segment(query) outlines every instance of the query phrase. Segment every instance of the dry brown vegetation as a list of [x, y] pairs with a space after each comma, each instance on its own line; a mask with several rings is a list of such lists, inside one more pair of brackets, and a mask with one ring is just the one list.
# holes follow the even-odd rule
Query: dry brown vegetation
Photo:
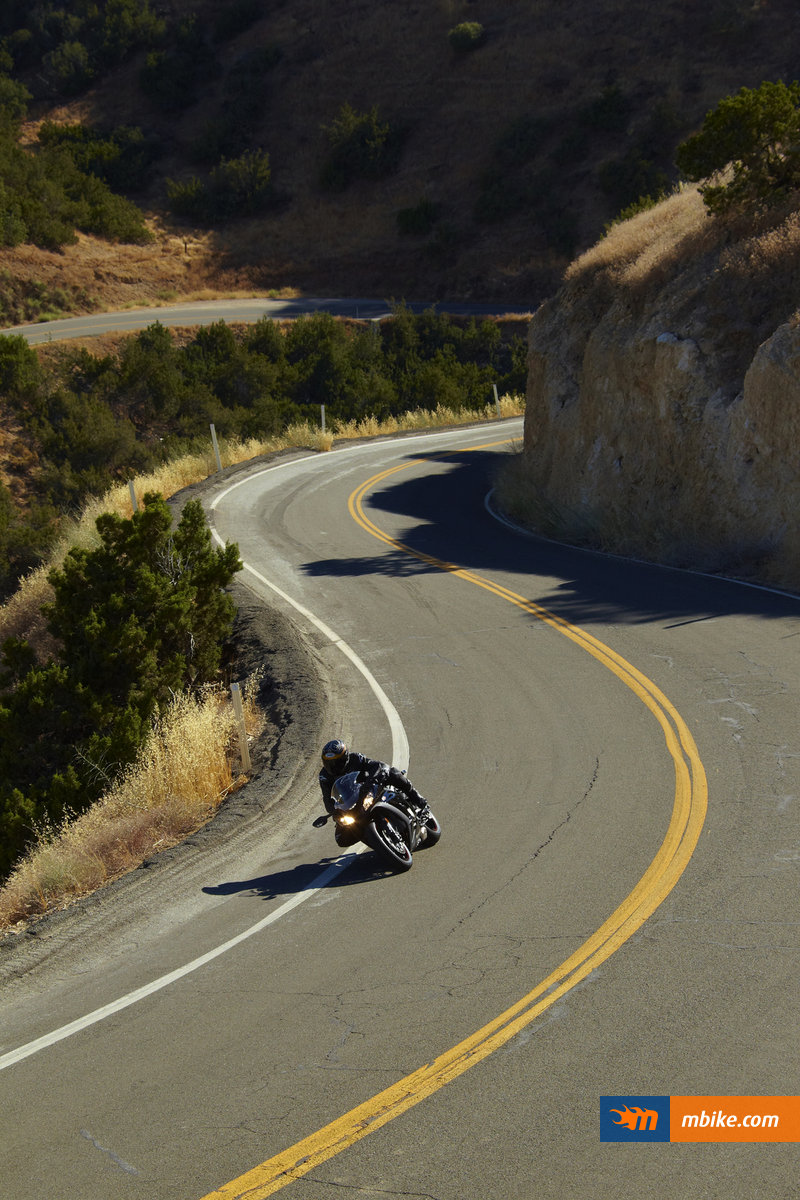
[[[40, 830], [36, 847], [24, 858], [0, 890], [0, 930], [8, 930], [44, 912], [63, 907], [138, 866], [153, 854], [172, 846], [204, 824], [229, 794], [247, 780], [239, 771], [238, 742], [233, 708], [222, 690], [212, 688], [199, 697], [179, 696], [155, 729], [143, 753], [108, 794], [85, 813], [65, 822], [61, 828]], [[253, 680], [245, 692], [245, 718], [249, 738], [259, 735], [264, 722], [254, 703]]]
[[[265, 85], [262, 116], [253, 140], [270, 154], [274, 181], [287, 203], [264, 219], [244, 221], [212, 233], [165, 216], [164, 176], [180, 177], [198, 170], [182, 152], [223, 103], [223, 79], [210, 80], [199, 102], [183, 113], [166, 117], [150, 106], [136, 83], [140, 62], [129, 63], [90, 92], [54, 112], [33, 114], [26, 135], [32, 138], [41, 117], [109, 124], [138, 124], [162, 133], [172, 147], [142, 201], [158, 238], [151, 248], [117, 247], [86, 238], [56, 254], [21, 248], [4, 254], [12, 273], [85, 288], [92, 302], [110, 308], [193, 294], [207, 288], [231, 292], [289, 288], [318, 293], [422, 298], [499, 298], [534, 303], [550, 291], [570, 257], [548, 246], [539, 218], [538, 203], [548, 191], [576, 215], [579, 250], [592, 244], [616, 209], [598, 187], [597, 171], [622, 151], [654, 112], [678, 122], [677, 138], [697, 128], [706, 112], [723, 96], [766, 79], [793, 78], [800, 60], [795, 4], [791, 1], [711, 0], [705, 5], [669, 0], [655, 7], [624, 0], [464, 0], [326, 2], [294, 0], [269, 5], [267, 15], [221, 50], [225, 70], [253, 45], [277, 45], [283, 55]], [[317, 184], [326, 144], [323, 128], [345, 102], [364, 112], [373, 106], [408, 130], [398, 171], [383, 180], [356, 184], [342, 193], [325, 194]], [[491, 225], [475, 222], [474, 209], [482, 173], [492, 171], [506, 184], [493, 152], [499, 136], [517, 119], [533, 117], [554, 120], [556, 133], [535, 167], [531, 200], [507, 219]], [[611, 85], [622, 89], [632, 105], [626, 128], [613, 139], [596, 132], [568, 158], [576, 111]], [[396, 212], [426, 198], [441, 206], [441, 227], [432, 238], [400, 237], [396, 225]], [[481, 22], [488, 36], [477, 52], [459, 56], [449, 47], [448, 30], [465, 19]], [[171, 10], [197, 9], [195, 0], [171, 0]]]
[[587, 311], [605, 307], [612, 299], [635, 312], [660, 306], [666, 311], [682, 313], [685, 330], [693, 329], [706, 351], [717, 356], [719, 367], [719, 383], [734, 395], [741, 388], [744, 374], [759, 344], [781, 323], [791, 320], [798, 309], [797, 264], [800, 259], [800, 214], [796, 197], [777, 207], [756, 213], [733, 214], [726, 218], [710, 218], [696, 187], [684, 187], [656, 206], [612, 227], [607, 235], [570, 265], [565, 275], [566, 288], [586, 300]]

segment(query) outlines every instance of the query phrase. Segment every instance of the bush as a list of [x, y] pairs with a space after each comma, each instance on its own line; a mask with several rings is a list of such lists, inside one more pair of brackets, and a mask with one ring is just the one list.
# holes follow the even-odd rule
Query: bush
[[230, 160], [223, 159], [211, 173], [206, 183], [195, 177], [185, 182], [167, 181], [168, 204], [174, 213], [208, 224], [221, 224], [233, 218], [250, 217], [264, 213], [274, 199], [269, 155], [261, 150], [252, 150]]
[[605, 88], [594, 98], [582, 107], [578, 113], [579, 124], [585, 129], [600, 133], [611, 133], [624, 131], [633, 107], [631, 99], [616, 85], [610, 85]]
[[122, 126], [106, 131], [79, 124], [61, 124], [45, 120], [39, 129], [38, 140], [41, 146], [59, 149], [67, 153], [79, 171], [101, 178], [112, 190], [124, 192], [140, 190], [147, 185], [150, 167], [162, 150], [156, 138], [146, 136], [140, 127]]
[[85, 89], [95, 76], [91, 66], [88, 49], [80, 41], [64, 41], [53, 50], [44, 56], [43, 63], [46, 79], [53, 93], [72, 97]]
[[395, 168], [399, 159], [403, 135], [401, 131], [380, 119], [377, 105], [368, 112], [359, 113], [346, 102], [330, 126], [322, 127], [331, 147], [320, 176], [322, 186], [331, 190], [342, 190], [357, 178], [378, 179], [387, 175]]
[[26, 241], [52, 250], [76, 241], [75, 229], [122, 241], [144, 242], [151, 239], [142, 214], [132, 203], [116, 195], [103, 180], [80, 170], [72, 154], [59, 146], [57, 138], [48, 144], [46, 139], [34, 153], [23, 148], [17, 140], [17, 132], [0, 126], [0, 237], [6, 245]]
[[448, 34], [448, 40], [452, 48], [460, 53], [468, 52], [476, 49], [485, 42], [485, 29], [479, 22], [463, 22], [452, 28]]
[[30, 647], [15, 638], [4, 643], [0, 734], [0, 873], [6, 874], [39, 825], [59, 822], [66, 812], [86, 809], [135, 757], [150, 732], [154, 715], [165, 710], [174, 695], [215, 677], [219, 664], [222, 643], [231, 631], [234, 607], [224, 590], [241, 566], [236, 545], [214, 550], [200, 501], [188, 501], [174, 533], [169, 509], [161, 496], [149, 493], [141, 510], [127, 520], [106, 513], [96, 521], [100, 544], [95, 550], [72, 549], [61, 571], [50, 572], [55, 597], [47, 612], [50, 630], [61, 646], [57, 659], [36, 667]]
[[[736, 95], [724, 99], [706, 115], [702, 129], [679, 146], [675, 161], [683, 176], [694, 182], [707, 181], [700, 189], [707, 207], [712, 212], [724, 212], [734, 208], [755, 209], [773, 204], [800, 186], [800, 83], [766, 82], [755, 89], [741, 88]], [[719, 183], [722, 174], [730, 169], [730, 179]]]
[[253, 216], [264, 212], [272, 197], [271, 174], [269, 155], [261, 150], [252, 150], [235, 159], [222, 160], [212, 173], [210, 184], [212, 210], [215, 220], [224, 220], [230, 217]]
[[28, 104], [31, 99], [31, 93], [21, 84], [4, 74], [0, 74], [0, 123], [4, 124], [10, 130], [16, 130], [27, 113]]

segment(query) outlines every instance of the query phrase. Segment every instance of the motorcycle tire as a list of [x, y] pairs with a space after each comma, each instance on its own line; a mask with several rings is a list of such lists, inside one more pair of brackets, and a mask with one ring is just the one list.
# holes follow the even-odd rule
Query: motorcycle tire
[[439, 840], [441, 836], [442, 830], [440, 823], [432, 812], [425, 824], [427, 834], [423, 842], [420, 844], [419, 849], [423, 849], [435, 845]]
[[382, 858], [398, 871], [406, 871], [411, 868], [413, 861], [412, 853], [404, 838], [389, 817], [379, 813], [364, 831], [363, 840]]

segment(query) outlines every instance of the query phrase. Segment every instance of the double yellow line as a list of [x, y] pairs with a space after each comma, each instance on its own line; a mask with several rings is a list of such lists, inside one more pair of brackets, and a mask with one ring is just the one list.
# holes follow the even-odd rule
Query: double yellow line
[[[582, 946], [524, 997], [465, 1040], [320, 1130], [209, 1195], [203, 1200], [263, 1200], [397, 1117], [500, 1048], [592, 972], [636, 932], [673, 889], [691, 858], [704, 822], [707, 805], [707, 785], [704, 769], [691, 733], [679, 713], [653, 682], [600, 640], [539, 605], [490, 580], [435, 557], [418, 552], [380, 530], [363, 512], [363, 499], [374, 486], [415, 464], [406, 462], [372, 476], [349, 496], [348, 508], [355, 521], [370, 534], [392, 547], [486, 590], [544, 622], [588, 652], [632, 690], [658, 721], [674, 764], [675, 790], [671, 819], [664, 840], [647, 870], [620, 906]], [[470, 448], [475, 451], [504, 443], [495, 442]]]

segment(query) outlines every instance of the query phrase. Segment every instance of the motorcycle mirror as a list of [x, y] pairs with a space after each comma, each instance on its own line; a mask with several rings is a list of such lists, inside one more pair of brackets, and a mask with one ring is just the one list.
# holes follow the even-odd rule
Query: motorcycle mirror
[[329, 814], [325, 814], [320, 816], [313, 820], [312, 825], [316, 828], [320, 828], [324, 826], [327, 822], [329, 818]]

